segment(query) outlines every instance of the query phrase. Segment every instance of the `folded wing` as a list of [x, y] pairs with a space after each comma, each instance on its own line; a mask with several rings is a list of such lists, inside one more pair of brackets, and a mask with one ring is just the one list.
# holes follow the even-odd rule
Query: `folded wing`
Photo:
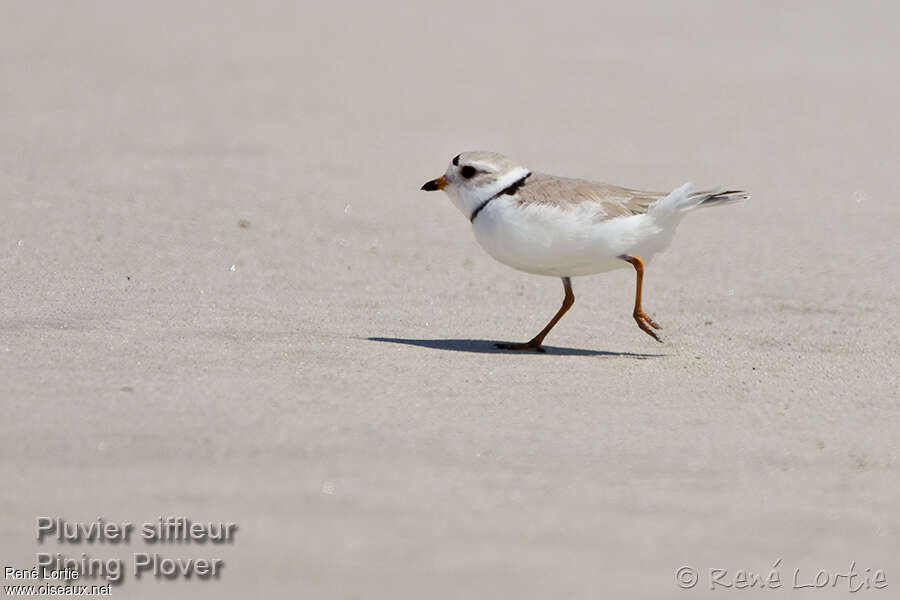
[[650, 205], [657, 200], [667, 195], [664, 193], [636, 190], [604, 183], [579, 179], [555, 177], [550, 175], [536, 173], [517, 192], [518, 201], [523, 204], [566, 206], [581, 205], [588, 202], [596, 210], [594, 221], [601, 221], [619, 217], [646, 213]]

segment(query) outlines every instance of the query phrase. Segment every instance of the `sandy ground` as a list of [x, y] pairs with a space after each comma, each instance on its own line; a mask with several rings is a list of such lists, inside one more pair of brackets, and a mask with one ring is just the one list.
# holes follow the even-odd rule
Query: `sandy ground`
[[[0, 409], [0, 559], [4, 566], [31, 567], [37, 552], [124, 558], [151, 550], [168, 557], [222, 557], [227, 563], [219, 582], [135, 580], [130, 576], [113, 594], [125, 598], [669, 598], [741, 596], [760, 592], [708, 590], [710, 567], [767, 573], [778, 558], [783, 587], [766, 598], [847, 598], [846, 583], [820, 591], [790, 589], [795, 568], [804, 584], [819, 570], [884, 569], [889, 588], [865, 594], [886, 599], [900, 590], [900, 411], [898, 401], [900, 78], [896, 8], [855, 3], [658, 3], [623, 6], [596, 2], [331, 4], [111, 3], [5, 3], [0, 31]], [[639, 331], [630, 318], [633, 275], [626, 271], [575, 280], [576, 305], [548, 338], [549, 355], [494, 353], [491, 341], [528, 339], [555, 311], [563, 293], [557, 280], [521, 274], [494, 262], [477, 247], [466, 222], [443, 195], [418, 192], [456, 153], [475, 147], [503, 151], [536, 170], [667, 190], [687, 181], [749, 189], [751, 204], [693, 214], [682, 223], [671, 249], [648, 266], [644, 305], [665, 326], [662, 346]], [[36, 544], [35, 517], [143, 522], [167, 515], [240, 524], [233, 545]], [[700, 583], [690, 592], [678, 589], [674, 573], [684, 564], [700, 570]]]

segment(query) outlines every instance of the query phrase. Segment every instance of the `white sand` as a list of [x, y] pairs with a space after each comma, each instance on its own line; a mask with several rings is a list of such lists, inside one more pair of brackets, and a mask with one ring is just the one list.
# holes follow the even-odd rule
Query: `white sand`
[[[765, 597], [847, 598], [846, 586], [806, 594], [788, 589], [793, 571], [886, 569], [890, 596], [900, 587], [900, 517], [898, 373], [900, 88], [896, 8], [840, 3], [656, 3], [628, 9], [596, 2], [534, 2], [514, 8], [475, 2], [308, 6], [131, 3], [5, 4], [0, 29], [0, 411], [0, 563], [26, 569], [39, 551], [129, 558], [134, 551], [227, 560], [220, 582], [128, 581], [113, 594], [121, 598], [724, 598], [723, 592], [679, 591], [674, 578], [678, 566], [766, 571], [780, 557], [786, 587]], [[467, 223], [443, 196], [418, 191], [455, 153], [475, 147], [507, 152], [533, 169], [666, 190], [688, 181], [748, 189], [752, 203], [693, 214], [682, 224], [671, 249], [648, 266], [644, 305], [665, 328], [663, 346], [641, 333], [630, 318], [634, 276], [626, 271], [574, 281], [576, 305], [547, 339], [550, 355], [494, 354], [491, 341], [528, 339], [554, 313], [563, 295], [559, 281], [518, 273], [494, 262], [476, 246]], [[144, 522], [166, 515], [240, 524], [234, 545], [170, 547], [36, 544], [35, 517]]]

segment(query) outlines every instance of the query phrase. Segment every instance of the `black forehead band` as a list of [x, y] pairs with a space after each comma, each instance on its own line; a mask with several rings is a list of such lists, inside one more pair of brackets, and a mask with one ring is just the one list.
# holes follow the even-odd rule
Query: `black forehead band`
[[458, 154], [452, 159], [452, 163], [454, 166], [458, 166], [459, 162], [460, 154]]

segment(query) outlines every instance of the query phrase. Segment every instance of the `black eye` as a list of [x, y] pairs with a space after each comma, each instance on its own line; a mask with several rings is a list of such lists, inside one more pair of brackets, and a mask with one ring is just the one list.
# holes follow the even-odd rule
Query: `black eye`
[[477, 172], [475, 168], [469, 165], [465, 165], [460, 172], [463, 178], [469, 179], [473, 177]]

